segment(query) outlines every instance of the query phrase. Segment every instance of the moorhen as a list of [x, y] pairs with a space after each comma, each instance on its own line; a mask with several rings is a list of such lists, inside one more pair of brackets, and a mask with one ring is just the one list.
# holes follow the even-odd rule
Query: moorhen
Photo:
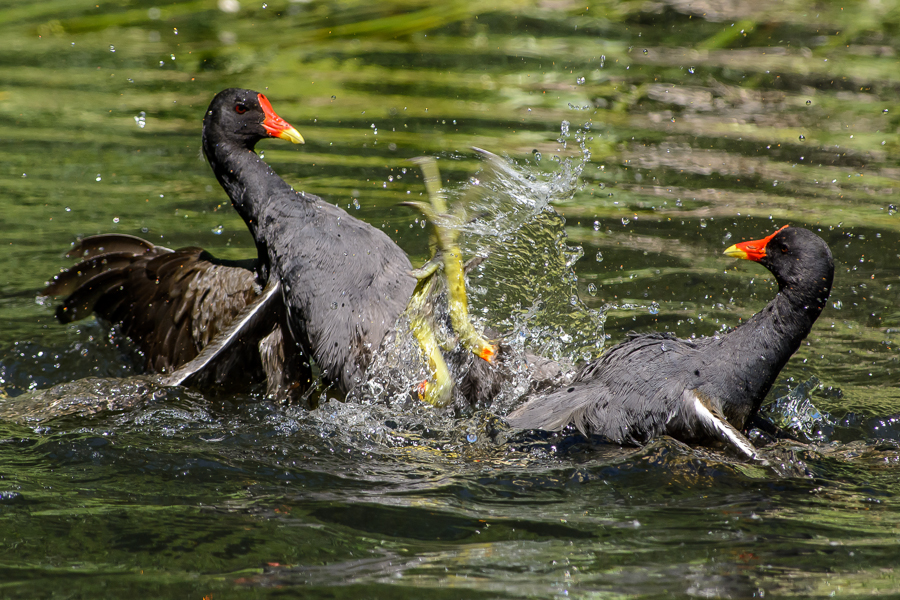
[[[434, 268], [414, 272], [406, 255], [386, 234], [316, 196], [292, 189], [254, 151], [255, 144], [265, 137], [278, 137], [302, 144], [302, 136], [275, 113], [265, 96], [251, 90], [229, 89], [219, 93], [210, 104], [203, 123], [203, 150], [216, 176], [256, 241], [257, 258], [249, 261], [222, 261], [196, 247], [172, 251], [128, 235], [101, 235], [82, 239], [67, 255], [83, 257], [82, 262], [53, 278], [43, 295], [69, 294], [56, 313], [64, 323], [95, 313], [133, 340], [145, 356], [147, 370], [165, 373], [163, 384], [254, 382], [265, 376], [269, 393], [281, 399], [304, 392], [311, 382], [310, 356], [321, 370], [324, 378], [345, 395], [365, 380], [368, 365], [405, 311], [434, 380], [419, 385], [421, 398], [439, 406], [450, 401], [453, 383], [434, 333], [434, 302], [440, 298]], [[463, 347], [489, 362], [497, 348], [479, 336], [469, 322], [459, 252], [452, 232], [442, 235], [443, 266], [456, 284], [447, 290], [451, 327]], [[435, 209], [447, 210], [439, 193], [439, 177], [433, 159], [420, 159]], [[466, 390], [496, 388], [498, 376], [477, 384], [469, 376], [458, 380], [468, 402]]]
[[[172, 251], [126, 236], [86, 238], [72, 251], [86, 260], [54, 278], [44, 295], [70, 294], [57, 313], [62, 322], [83, 317], [93, 311], [120, 328], [144, 353], [148, 367], [159, 372], [181, 367], [165, 382], [177, 384], [211, 370], [224, 375], [233, 370], [235, 344], [249, 348], [268, 340], [268, 353], [252, 362], [268, 364], [269, 390], [276, 372], [283, 385], [296, 385], [297, 365], [308, 367], [309, 354], [321, 370], [324, 378], [344, 394], [361, 381], [372, 356], [406, 307], [416, 284], [407, 255], [383, 232], [314, 195], [293, 190], [254, 151], [257, 141], [276, 136], [301, 144], [302, 136], [275, 113], [265, 95], [245, 89], [226, 89], [214, 97], [203, 120], [202, 148], [215, 174], [256, 241], [258, 257], [244, 264], [218, 261], [197, 248]], [[214, 344], [209, 344], [211, 331], [219, 334]], [[292, 376], [279, 372], [290, 364]]]
[[758, 262], [772, 272], [780, 288], [775, 298], [745, 323], [724, 335], [686, 340], [662, 333], [636, 335], [608, 350], [601, 357], [581, 368], [570, 385], [534, 398], [508, 415], [507, 422], [515, 428], [556, 431], [573, 424], [583, 435], [600, 435], [618, 444], [639, 445], [664, 434], [686, 442], [703, 442], [717, 437], [751, 458], [756, 450], [741, 432], [757, 410], [783, 367], [807, 335], [826, 304], [833, 283], [834, 263], [829, 247], [819, 236], [806, 229], [785, 226], [764, 239], [734, 244], [724, 252], [730, 256]]

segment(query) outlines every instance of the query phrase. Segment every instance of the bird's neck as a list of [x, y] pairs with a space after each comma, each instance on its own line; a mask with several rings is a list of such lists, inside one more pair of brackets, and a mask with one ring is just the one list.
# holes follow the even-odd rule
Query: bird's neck
[[742, 422], [756, 411], [773, 384], [777, 375], [810, 332], [814, 323], [822, 311], [830, 293], [833, 271], [824, 270], [819, 273], [811, 272], [805, 280], [792, 285], [781, 283], [779, 291], [775, 298], [745, 323], [723, 338], [723, 344], [731, 347], [723, 350], [722, 354], [730, 357], [738, 364], [733, 366], [735, 371], [747, 379], [744, 384], [747, 393], [756, 400], [753, 407], [743, 402], [736, 402], [734, 406], [723, 407], [727, 417], [734, 422]]
[[214, 142], [204, 138], [204, 151], [218, 180], [230, 198], [235, 209], [244, 220], [257, 245], [258, 257], [265, 272], [261, 273], [262, 279], [267, 279], [268, 252], [264, 237], [260, 231], [260, 219], [271, 197], [290, 188], [253, 150], [231, 142]]

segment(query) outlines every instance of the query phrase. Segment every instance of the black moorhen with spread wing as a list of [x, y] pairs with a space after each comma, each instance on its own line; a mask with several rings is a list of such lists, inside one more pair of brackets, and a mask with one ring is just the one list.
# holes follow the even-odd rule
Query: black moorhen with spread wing
[[[269, 353], [261, 358], [270, 379], [277, 370], [281, 385], [289, 385], [289, 377], [280, 371], [285, 365], [308, 362], [303, 353], [310, 354], [324, 374], [344, 394], [362, 380], [372, 356], [407, 305], [416, 284], [408, 257], [386, 234], [316, 196], [295, 190], [280, 178], [254, 151], [256, 143], [270, 136], [301, 142], [298, 132], [275, 114], [266, 96], [251, 90], [229, 89], [216, 95], [205, 114], [203, 126], [203, 150], [218, 180], [252, 233], [259, 254], [249, 264], [224, 263], [194, 248], [172, 252], [147, 243], [147, 252], [106, 251], [105, 245], [113, 245], [111, 238], [90, 241], [82, 251], [85, 261], [57, 277], [44, 294], [71, 293], [61, 309], [64, 318], [79, 318], [94, 310], [122, 328], [145, 353], [149, 367], [159, 370], [181, 367], [165, 382], [178, 384], [223, 363], [222, 355], [229, 355], [228, 364], [235, 364], [233, 345], [251, 346], [269, 340]], [[213, 302], [222, 295], [221, 278], [206, 276], [216, 269], [227, 275], [237, 288], [228, 311]], [[219, 333], [216, 342], [203, 347], [208, 340], [192, 332], [212, 326], [193, 316], [197, 313], [224, 317], [212, 324]], [[154, 291], [143, 290], [144, 278], [154, 284]], [[183, 292], [193, 287], [192, 300], [186, 303]], [[196, 355], [185, 365], [181, 363], [190, 354]]]
[[777, 296], [744, 324], [721, 336], [684, 340], [664, 334], [635, 335], [605, 352], [600, 358], [584, 366], [569, 386], [533, 399], [509, 414], [507, 420], [514, 428], [556, 430], [572, 424], [585, 435], [601, 435], [616, 443], [640, 445], [664, 433], [687, 443], [719, 438], [748, 456], [755, 456], [755, 449], [740, 431], [756, 413], [780, 371], [808, 334], [826, 304], [833, 283], [834, 263], [829, 247], [821, 238], [809, 230], [785, 226], [764, 239], [736, 244], [724, 251], [727, 255], [760, 263], [772, 272], [780, 287]]

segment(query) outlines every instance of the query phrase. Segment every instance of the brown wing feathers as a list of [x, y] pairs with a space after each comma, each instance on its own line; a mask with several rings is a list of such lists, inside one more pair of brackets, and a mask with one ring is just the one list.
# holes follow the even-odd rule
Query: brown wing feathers
[[42, 293], [47, 296], [69, 294], [57, 311], [57, 319], [64, 323], [87, 317], [92, 312], [115, 326], [138, 346], [145, 359], [145, 367], [151, 371], [166, 372], [190, 360], [257, 295], [255, 272], [245, 268], [217, 263], [200, 248], [186, 248], [173, 251], [133, 236], [110, 234], [81, 239], [66, 256], [83, 258], [81, 262], [56, 276]]

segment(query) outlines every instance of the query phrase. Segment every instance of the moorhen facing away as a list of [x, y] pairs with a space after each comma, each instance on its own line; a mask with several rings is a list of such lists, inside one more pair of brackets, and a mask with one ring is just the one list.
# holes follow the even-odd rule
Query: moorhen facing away
[[[261, 343], [262, 361], [257, 354], [251, 364], [266, 366], [270, 393], [274, 387], [296, 386], [299, 370], [308, 369], [307, 351], [328, 380], [344, 394], [362, 380], [372, 356], [407, 305], [416, 284], [407, 255], [385, 234], [316, 196], [292, 189], [253, 151], [258, 140], [277, 136], [300, 144], [303, 140], [296, 130], [275, 114], [266, 96], [250, 90], [230, 89], [219, 92], [210, 104], [203, 123], [203, 150], [218, 180], [252, 233], [258, 252], [257, 260], [241, 263], [218, 261], [198, 249], [168, 250], [128, 236], [100, 236], [83, 240], [73, 251], [86, 260], [54, 278], [44, 295], [70, 294], [57, 314], [63, 322], [80, 318], [94, 310], [137, 343], [152, 370], [163, 371], [182, 367], [165, 381], [173, 385], [212, 372], [215, 379], [232, 374], [248, 376], [235, 349], [243, 347], [245, 355]], [[197, 355], [213, 336], [210, 332], [220, 332], [216, 342]]]
[[719, 438], [751, 458], [756, 450], [741, 432], [762, 402], [782, 368], [801, 343], [824, 308], [832, 286], [835, 265], [828, 245], [817, 235], [806, 229], [785, 226], [764, 239], [733, 244], [724, 254], [758, 262], [773, 272], [780, 289], [774, 300], [745, 323], [724, 335], [685, 341], [666, 334], [635, 335], [605, 352], [600, 358], [582, 367], [570, 385], [531, 400], [508, 415], [508, 424], [521, 429], [558, 430], [573, 424], [583, 435], [601, 435], [616, 443], [640, 445], [664, 433], [687, 443]]

